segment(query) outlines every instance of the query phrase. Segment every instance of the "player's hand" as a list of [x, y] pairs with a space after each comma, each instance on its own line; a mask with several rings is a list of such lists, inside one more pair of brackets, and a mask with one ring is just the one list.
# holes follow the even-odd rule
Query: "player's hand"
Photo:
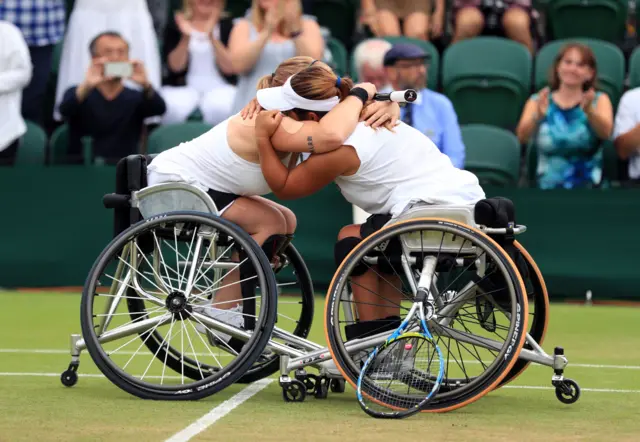
[[241, 110], [240, 114], [243, 120], [246, 120], [246, 118], [253, 119], [259, 112], [263, 110], [256, 98], [254, 98]]
[[260, 112], [256, 118], [256, 124], [255, 129], [257, 138], [270, 138], [275, 132], [279, 126], [282, 120], [283, 116], [282, 112], [275, 110], [270, 111], [266, 111]]
[[372, 101], [365, 106], [361, 112], [360, 117], [360, 121], [364, 121], [366, 126], [370, 126], [375, 129], [381, 127], [385, 127], [391, 130], [396, 124], [400, 117], [400, 108], [397, 102], [388, 102]]

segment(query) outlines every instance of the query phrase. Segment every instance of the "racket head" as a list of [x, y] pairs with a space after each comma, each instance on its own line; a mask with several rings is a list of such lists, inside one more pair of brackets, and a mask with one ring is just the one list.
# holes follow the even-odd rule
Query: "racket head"
[[440, 386], [444, 372], [444, 362], [439, 348], [432, 338], [425, 333], [409, 332], [390, 339], [374, 350], [364, 364], [359, 375], [356, 393], [361, 408], [372, 417], [397, 419], [408, 417], [422, 410], [427, 403], [435, 396]]

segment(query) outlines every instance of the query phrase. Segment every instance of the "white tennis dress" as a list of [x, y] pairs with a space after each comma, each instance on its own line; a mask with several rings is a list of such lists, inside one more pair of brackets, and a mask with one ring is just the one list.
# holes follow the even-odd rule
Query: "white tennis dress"
[[469, 205], [485, 198], [485, 194], [477, 178], [473, 173], [454, 167], [449, 158], [439, 150], [431, 140], [419, 131], [402, 122], [395, 127], [395, 133], [385, 130], [373, 130], [361, 122], [344, 144], [354, 147], [362, 164], [354, 175], [338, 177], [335, 181], [347, 201], [370, 214], [390, 214], [395, 217], [401, 213], [411, 204], [419, 202], [442, 205]]

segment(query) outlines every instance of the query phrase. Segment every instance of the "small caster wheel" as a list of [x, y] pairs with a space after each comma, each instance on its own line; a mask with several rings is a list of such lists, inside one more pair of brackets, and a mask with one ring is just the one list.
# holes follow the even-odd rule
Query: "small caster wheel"
[[577, 383], [571, 379], [564, 379], [561, 384], [557, 386], [555, 392], [557, 397], [559, 401], [565, 404], [573, 404], [579, 399], [580, 395], [580, 389]]
[[344, 393], [345, 391], [345, 380], [343, 379], [332, 379], [330, 384], [330, 388], [332, 392], [337, 393]]
[[316, 384], [315, 397], [317, 399], [325, 399], [328, 397], [329, 385], [329, 380], [325, 378], [319, 378]]
[[282, 391], [285, 402], [304, 402], [306, 395], [306, 388], [304, 383], [296, 379], [293, 379], [288, 383], [284, 385]]
[[61, 378], [60, 378], [63, 385], [67, 387], [71, 387], [75, 385], [76, 384], [78, 380], [78, 376], [76, 372], [72, 370], [67, 370], [62, 373]]
[[296, 379], [302, 382], [305, 386], [307, 394], [312, 395], [315, 393], [318, 383], [318, 377], [313, 374], [307, 374], [303, 376], [296, 376]]

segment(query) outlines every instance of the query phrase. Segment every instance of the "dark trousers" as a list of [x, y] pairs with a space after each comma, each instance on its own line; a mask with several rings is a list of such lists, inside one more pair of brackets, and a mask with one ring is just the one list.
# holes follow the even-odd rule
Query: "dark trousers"
[[20, 143], [20, 138], [18, 138], [5, 149], [0, 152], [0, 166], [13, 166], [18, 148]]
[[42, 126], [44, 125], [44, 115], [43, 111], [48, 80], [51, 70], [54, 45], [48, 45], [39, 47], [33, 46], [29, 47], [30, 54], [33, 67], [33, 72], [30, 84], [23, 90], [22, 105], [22, 112], [23, 118], [30, 120]]

